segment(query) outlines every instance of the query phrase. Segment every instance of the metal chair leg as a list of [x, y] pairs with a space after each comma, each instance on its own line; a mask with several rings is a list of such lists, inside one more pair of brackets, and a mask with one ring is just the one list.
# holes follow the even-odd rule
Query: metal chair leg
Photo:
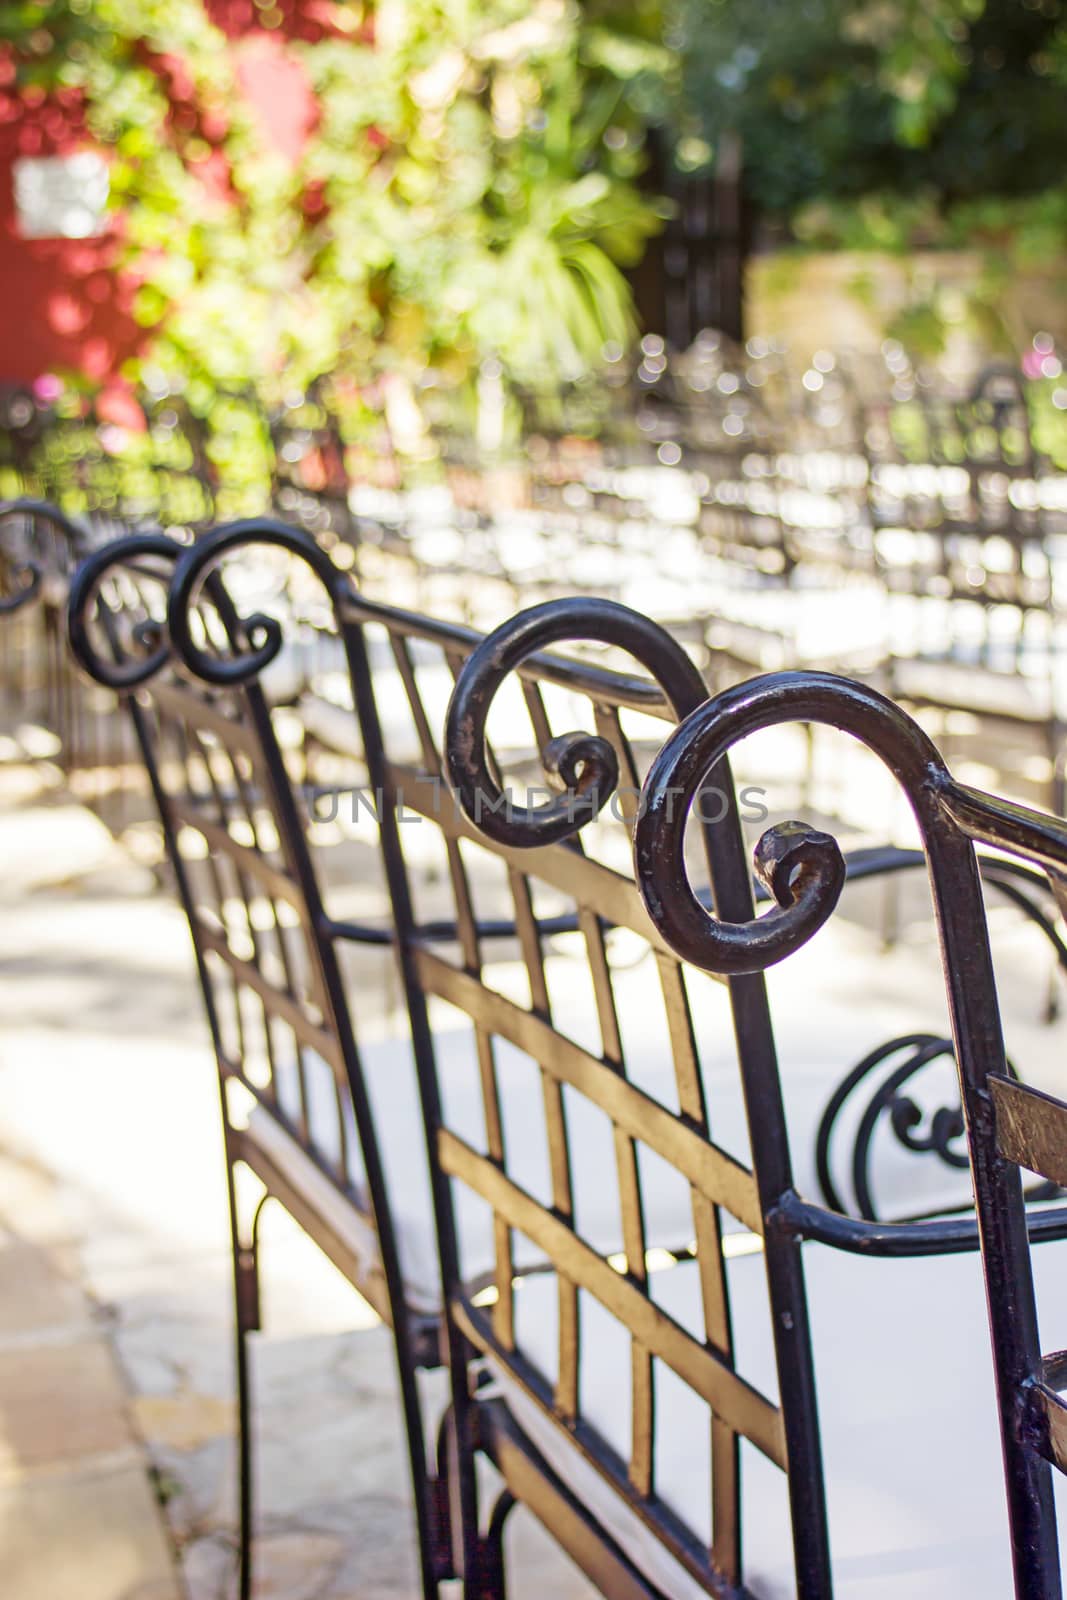
[[[441, 1419], [437, 1439], [436, 1479], [433, 1485], [442, 1514], [446, 1539], [447, 1576], [461, 1581], [463, 1600], [481, 1600], [488, 1592], [483, 1583], [483, 1539], [479, 1531], [478, 1497], [474, 1468], [477, 1445], [477, 1415], [470, 1408], [457, 1417], [456, 1389]], [[451, 1360], [464, 1360], [468, 1349], [464, 1345], [463, 1354], [453, 1348]]]
[[261, 1328], [258, 1262], [258, 1229], [264, 1201], [257, 1204], [246, 1244], [242, 1241], [231, 1166], [230, 1187], [235, 1304], [235, 1359], [237, 1414], [238, 1484], [238, 1600], [250, 1600], [252, 1580], [253, 1494], [251, 1387], [249, 1335]]
[[510, 1490], [504, 1489], [496, 1501], [481, 1547], [482, 1559], [480, 1575], [480, 1600], [506, 1600], [506, 1567], [503, 1544], [506, 1520], [516, 1501]]
[[434, 1568], [438, 1582], [458, 1577], [455, 1556], [455, 1538], [452, 1526], [451, 1481], [451, 1459], [452, 1435], [450, 1425], [451, 1407], [446, 1407], [438, 1425], [432, 1474], [427, 1481], [427, 1492], [430, 1503], [430, 1518], [433, 1531]]
[[[420, 1572], [421, 1592], [425, 1600], [437, 1600], [439, 1582], [453, 1576], [453, 1545], [446, 1482], [430, 1470], [427, 1459], [424, 1427], [417, 1387], [413, 1353], [409, 1342], [405, 1337], [397, 1353], [401, 1400], [412, 1480]], [[401, 1329], [399, 1323], [394, 1332], [400, 1344]]]

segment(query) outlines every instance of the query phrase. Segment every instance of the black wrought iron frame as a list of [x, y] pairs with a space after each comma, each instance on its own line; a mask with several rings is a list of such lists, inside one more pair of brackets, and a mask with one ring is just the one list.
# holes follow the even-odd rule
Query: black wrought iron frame
[[[430, 1556], [444, 1497], [429, 1486], [420, 1417], [408, 1415], [417, 1502], [423, 1486], [423, 1588], [455, 1570], [472, 1599], [504, 1594], [503, 1525], [516, 1500], [529, 1504], [606, 1594], [651, 1596], [657, 1592], [543, 1458], [507, 1403], [480, 1387], [481, 1361], [501, 1367], [625, 1500], [633, 1514], [711, 1596], [733, 1596], [742, 1584], [737, 1466], [740, 1440], [747, 1438], [787, 1472], [800, 1600], [833, 1592], [801, 1244], [806, 1237], [868, 1255], [924, 1255], [982, 1249], [988, 1277], [1019, 1597], [1050, 1600], [1060, 1592], [1045, 1458], [1055, 1453], [1061, 1414], [1043, 1392], [1059, 1369], [1039, 1365], [1025, 1215], [1018, 1175], [994, 1146], [993, 1101], [1020, 1106], [1003, 1057], [975, 841], [1033, 863], [1060, 897], [1067, 872], [1067, 826], [956, 784], [917, 725], [874, 690], [823, 674], [777, 674], [707, 700], [698, 669], [662, 628], [610, 601], [553, 601], [514, 618], [486, 639], [361, 598], [311, 538], [275, 522], [253, 521], [215, 530], [184, 550], [145, 536], [126, 543], [121, 560], [175, 560], [167, 608], [169, 638], [149, 636], [150, 657], [119, 674], [137, 715], [136, 693], [174, 652], [197, 679], [242, 700], [257, 742], [274, 749], [269, 710], [254, 678], [281, 650], [284, 631], [273, 617], [237, 618], [214, 571], [222, 558], [254, 544], [278, 545], [307, 561], [327, 590], [343, 641], [370, 785], [380, 794], [379, 836], [422, 1105], [444, 1290], [442, 1347], [451, 1375], [451, 1406], [439, 1459], [447, 1464], [453, 1539], [445, 1563]], [[850, 873], [835, 840], [795, 822], [768, 830], [756, 851], [756, 872], [774, 908], [758, 920], [726, 750], [743, 733], [788, 720], [831, 723], [863, 738], [896, 774], [917, 812], [937, 908], [977, 1196], [977, 1215], [895, 1224], [846, 1217], [795, 1193], [763, 969], [799, 949], [826, 922]], [[655, 1496], [651, 1367], [661, 1358], [712, 1408], [716, 1491], [712, 1547], [705, 1551]], [[708, 1318], [708, 1342], [694, 1340], [649, 1295], [636, 1142], [650, 1145], [688, 1179]], [[603, 942], [607, 926], [632, 927], [655, 951], [669, 1018], [681, 1114], [676, 1117], [626, 1079]], [[751, 1171], [714, 1144], [690, 1037], [683, 981], [684, 962], [718, 975], [729, 986], [754, 1159]], [[579, 1048], [554, 1025], [542, 969], [542, 928], [530, 905], [529, 873], [561, 885], [577, 904], [606, 1045], [602, 1059]], [[620, 1273], [574, 1231], [563, 1085], [593, 1100], [614, 1124], [626, 1266]], [[606, 1305], [632, 1336], [634, 1423], [630, 1462], [622, 1463], [577, 1413], [579, 1286]], [[723, 1209], [763, 1239], [781, 1398], [774, 1406], [735, 1372], [719, 1225]], [[553, 1177], [552, 1204], [540, 1204], [509, 1176], [499, 1130], [491, 1036], [509, 1038], [541, 1067]], [[682, 721], [653, 760], [634, 823], [635, 884], [582, 853], [577, 837], [636, 768], [618, 717], [627, 707]], [[470, 1016], [478, 1036], [490, 1151], [481, 1155], [445, 1126], [428, 1002], [436, 994]], [[485, 730], [490, 703], [510, 672], [521, 675], [546, 770], [560, 797], [536, 809], [505, 806]], [[552, 1393], [514, 1345], [512, 1229], [528, 1235], [560, 1275], [560, 1375]], [[430, 928], [418, 920], [394, 804], [402, 787], [404, 804], [442, 827], [452, 875], [456, 919]], [[374, 623], [388, 631], [422, 741], [421, 768], [397, 766], [383, 731], [363, 628]], [[463, 1277], [452, 1190], [461, 1183], [477, 1191], [497, 1218], [493, 1306]], [[457, 848], [461, 838], [479, 839], [505, 861], [515, 918], [488, 928], [475, 917]], [[441, 752], [412, 685], [411, 639], [435, 641], [458, 675]], [[480, 940], [499, 930], [518, 938], [531, 986], [531, 1008], [516, 1006], [481, 981]], [[725, 814], [702, 828], [714, 910], [689, 886], [683, 854], [685, 815], [708, 783], [727, 801]], [[579, 688], [596, 710], [596, 732], [552, 737], [539, 699], [542, 681]], [[344, 1052], [379, 1235], [391, 1214], [370, 1115], [359, 1116], [360, 1065], [354, 1046]], [[599, 641], [634, 655], [652, 678], [624, 677], [545, 654], [563, 641]], [[385, 1278], [403, 1379], [415, 1369], [394, 1239]], [[100, 671], [77, 627], [110, 563], [102, 556], [80, 574], [72, 600], [72, 637], [85, 662]], [[487, 1520], [480, 1515], [475, 1463], [482, 1451], [497, 1463], [506, 1485]], [[312, 877], [307, 902], [321, 949], [340, 939], [384, 934], [328, 922]], [[280, 754], [267, 777], [299, 854], [300, 821]], [[1030, 1241], [1067, 1237], [1067, 1207], [1031, 1217]], [[225, 638], [205, 643], [196, 619], [205, 600], [225, 618]], [[440, 807], [435, 787], [442, 754], [463, 814]], [[1043, 1148], [1031, 1165], [1059, 1183], [1059, 1160]], [[340, 1016], [348, 1004], [339, 980], [327, 988]], [[234, 1228], [235, 1263], [246, 1271], [248, 1248]], [[1000, 1130], [1007, 1157], [1022, 1148]]]
[[[885, 763], [906, 794], [919, 827], [937, 923], [977, 1216], [891, 1225], [848, 1218], [801, 1200], [786, 1183], [765, 1213], [768, 1228], [792, 1250], [806, 1238], [869, 1254], [938, 1253], [980, 1247], [986, 1284], [1016, 1594], [1019, 1600], [1057, 1600], [1063, 1591], [1049, 1464], [1067, 1471], [1063, 1361], [1040, 1355], [1030, 1248], [1037, 1241], [1064, 1236], [1065, 1207], [1026, 1217], [1020, 1169], [1026, 1168], [1059, 1187], [1067, 1175], [1067, 1105], [1017, 1081], [1005, 1055], [976, 845], [997, 849], [1042, 871], [1062, 908], [1067, 870], [1067, 823], [970, 788], [954, 780], [931, 741], [900, 708], [870, 688], [827, 673], [774, 674], [726, 691], [695, 711], [666, 741], [647, 775], [644, 810], [635, 829], [635, 865], [643, 896], [657, 927], [680, 956], [707, 970], [754, 974], [783, 959], [808, 940], [833, 914], [844, 861], [834, 840], [801, 830], [788, 857], [788, 876], [777, 884], [779, 908], [762, 919], [730, 923], [710, 916], [691, 891], [682, 854], [685, 817], [708, 772], [717, 771], [734, 742], [760, 729], [798, 720], [833, 726], [857, 737]], [[758, 1098], [749, 1103], [754, 1149], [760, 1151], [767, 1104]], [[797, 1564], [801, 1594], [831, 1592], [813, 1585]], [[759, 849], [781, 859], [780, 850], [766, 834]]]
[[[50, 501], [24, 497], [0, 503], [0, 566], [7, 591], [0, 603], [0, 617], [7, 621], [0, 633], [0, 669], [12, 724], [41, 725], [54, 739], [40, 758], [60, 770], [67, 782], [76, 784], [79, 797], [95, 808], [104, 823], [118, 834], [139, 816], [130, 774], [139, 764], [139, 750], [128, 720], [115, 716], [115, 697], [98, 683], [88, 683], [77, 670], [67, 645], [66, 610], [68, 589], [77, 566], [101, 545], [99, 531]], [[39, 758], [32, 745], [26, 754]]]
[[5, 593], [0, 602], [0, 616], [19, 617], [25, 636], [19, 643], [30, 658], [28, 671], [16, 659], [19, 649], [9, 628], [4, 630], [5, 686], [25, 701], [19, 710], [25, 713], [38, 698], [43, 716], [60, 742], [60, 758], [69, 769], [85, 757], [85, 719], [80, 709], [77, 683], [66, 652], [61, 613], [67, 584], [76, 565], [92, 548], [89, 529], [49, 502], [27, 497], [0, 503], [0, 556], [4, 567]]
[[[474, 1296], [482, 1286], [463, 1282], [451, 1193], [452, 1170], [442, 1153], [449, 1144], [441, 1110], [428, 1001], [435, 992], [464, 1006], [463, 983], [477, 984], [480, 939], [516, 935], [526, 951], [535, 932], [529, 901], [517, 895], [514, 918], [485, 923], [474, 916], [458, 850], [459, 837], [477, 837], [453, 808], [439, 804], [440, 756], [414, 682], [409, 645], [418, 638], [436, 643], [457, 673], [471, 651], [483, 648], [480, 637], [464, 627], [439, 623], [361, 598], [309, 535], [261, 519], [214, 530], [185, 552], [176, 566], [168, 603], [169, 639], [189, 672], [219, 688], [247, 685], [280, 651], [284, 632], [274, 619], [251, 617], [231, 628], [232, 654], [225, 658], [196, 640], [195, 605], [219, 560], [252, 544], [280, 546], [307, 561], [329, 593], [348, 662], [369, 785], [378, 797], [379, 842], [389, 891], [396, 952], [406, 997], [426, 1136], [446, 1309], [441, 1338], [451, 1377], [451, 1403], [440, 1455], [448, 1464], [452, 1509], [454, 1567], [471, 1593], [491, 1593], [504, 1576], [499, 1542], [512, 1492], [499, 1502], [485, 1534], [479, 1526], [475, 1473], [476, 1452], [487, 1443], [484, 1418], [471, 1390], [472, 1326], [448, 1308], [451, 1298]], [[670, 715], [657, 684], [536, 652], [522, 664], [534, 723], [548, 734], [539, 705], [539, 681], [576, 689], [595, 702], [606, 728], [617, 728], [620, 706]], [[443, 827], [453, 878], [457, 916], [441, 925], [423, 926], [416, 918], [397, 817], [400, 794], [404, 805]], [[364, 633], [366, 624], [381, 624], [389, 633], [422, 744], [421, 767], [401, 767], [390, 759], [381, 724]], [[528, 1477], [536, 1454], [518, 1430], [504, 1423], [491, 1452]], [[649, 928], [632, 888], [619, 879], [620, 899], [610, 908], [614, 921]], [[587, 1550], [605, 1549], [593, 1519], [557, 1486], [553, 1493], [581, 1523]], [[501, 1296], [510, 1298], [515, 1267], [497, 1229], [500, 1252], [495, 1282]], [[566, 780], [581, 749], [560, 749], [558, 772]], [[457, 943], [463, 954], [462, 971], [441, 958], [440, 948]], [[693, 688], [702, 681], [677, 646], [669, 646], [687, 666]], [[558, 864], [569, 880], [578, 859], [569, 853]], [[652, 623], [641, 622], [651, 646], [661, 633]], [[486, 1041], [492, 1017], [477, 1023]]]
[[[440, 1363], [438, 1317], [411, 1302], [402, 1276], [390, 1194], [338, 956], [341, 943], [389, 944], [390, 928], [338, 922], [328, 917], [295, 792], [272, 723], [270, 706], [255, 676], [230, 682], [222, 692], [203, 692], [174, 673], [165, 622], [147, 612], [128, 614], [106, 592], [109, 578], [121, 571], [142, 588], [167, 584], [187, 548], [164, 534], [133, 534], [97, 551], [79, 567], [70, 590], [67, 621], [72, 652], [85, 672], [120, 695], [132, 721], [161, 819], [166, 850], [189, 926], [219, 1073], [234, 1277], [239, 1461], [240, 1600], [252, 1593], [253, 1463], [249, 1335], [260, 1328], [259, 1259], [260, 1202], [250, 1219], [241, 1214], [235, 1174], [243, 1162], [330, 1258], [392, 1327], [414, 1494], [422, 1594], [430, 1598], [452, 1570], [448, 1511], [426, 1432], [416, 1375], [419, 1368]], [[269, 1035], [275, 1019], [293, 1031], [299, 1054], [306, 1047], [332, 1066], [339, 1094], [349, 1096], [362, 1159], [366, 1191], [358, 1193], [345, 1179], [343, 1117], [341, 1171], [330, 1170], [307, 1138], [308, 1110], [301, 1068], [301, 1125], [295, 1125], [228, 1047], [212, 960], [224, 963], [235, 989], [240, 984], [262, 1003]], [[250, 816], [249, 791], [269, 808], [280, 842], [280, 863], [256, 839], [251, 848], [193, 807], [162, 756], [160, 728], [165, 721], [194, 747], [202, 734], [249, 763], [234, 809]], [[212, 857], [227, 858], [246, 896], [253, 890], [270, 903], [285, 969], [281, 979], [267, 976], [257, 948], [253, 961], [242, 959], [201, 915], [181, 840], [184, 827], [206, 838]], [[315, 1163], [362, 1228], [344, 1237], [260, 1139], [234, 1122], [227, 1087], [235, 1079]], [[220, 581], [209, 580], [201, 609], [221, 620], [224, 638], [239, 650], [271, 619], [239, 620]], [[301, 1005], [287, 957], [279, 905], [295, 912], [313, 971], [311, 1007]], [[267, 522], [218, 530], [244, 539], [272, 528]]]
[[[460, 1330], [410, 1307], [400, 1270], [391, 1203], [336, 952], [344, 942], [395, 945], [407, 978], [421, 1091], [431, 1107], [434, 1096], [425, 996], [414, 978], [416, 948], [517, 936], [516, 919], [475, 919], [462, 906], [454, 920], [424, 923], [415, 921], [390, 797], [403, 790], [405, 806], [435, 804], [426, 779], [440, 764], [432, 731], [422, 714], [423, 768], [399, 772], [388, 763], [362, 628], [370, 621], [387, 627], [419, 721], [409, 647], [419, 639], [437, 643], [455, 669], [481, 638], [469, 630], [362, 600], [310, 535], [268, 519], [252, 519], [211, 530], [190, 546], [151, 532], [130, 535], [96, 551], [79, 567], [71, 587], [67, 614], [71, 648], [83, 670], [119, 695], [132, 719], [161, 819], [166, 849], [190, 927], [218, 1065], [226, 1153], [235, 1287], [240, 1438], [241, 1596], [250, 1594], [252, 1509], [251, 1391], [247, 1336], [259, 1327], [258, 1210], [250, 1224], [240, 1214], [233, 1172], [245, 1162], [394, 1327], [419, 1526], [423, 1589], [429, 1595], [454, 1566], [444, 1481], [427, 1463], [426, 1431], [414, 1377], [419, 1366], [435, 1366], [445, 1355], [455, 1371], [465, 1372], [469, 1349]], [[307, 820], [274, 732], [269, 703], [256, 675], [280, 650], [284, 631], [273, 616], [238, 617], [213, 566], [228, 553], [256, 545], [276, 545], [302, 558], [320, 578], [333, 604], [352, 682], [369, 786], [380, 796], [381, 845], [392, 907], [392, 926], [335, 921], [328, 916], [304, 832]], [[367, 1258], [354, 1260], [247, 1131], [233, 1125], [226, 1084], [237, 1077], [262, 1107], [266, 1098], [228, 1051], [208, 962], [217, 957], [321, 1054], [336, 1061], [351, 1094], [367, 1180], [367, 1195], [344, 1192], [345, 1202], [368, 1224]], [[291, 992], [237, 958], [199, 914], [181, 839], [184, 824], [205, 837], [213, 856], [226, 857], [271, 900], [295, 905], [322, 979], [321, 1019], [299, 1017]], [[280, 867], [192, 810], [161, 757], [159, 719], [181, 722], [194, 742], [199, 728], [251, 762], [258, 793], [267, 798], [286, 858]], [[653, 684], [566, 660], [545, 658], [530, 664], [529, 677], [578, 689], [609, 709], [620, 704], [662, 714], [664, 701]], [[453, 1479], [465, 1480], [471, 1451], [449, 1443], [457, 1429], [452, 1420], [438, 1442], [436, 1462], [450, 1461]], [[159, 584], [170, 587], [166, 625], [144, 593]], [[206, 613], [220, 621], [207, 648], [197, 631]], [[121, 597], [107, 588], [119, 572], [127, 582]], [[572, 925], [559, 918], [543, 928], [547, 934]], [[446, 1179], [434, 1165], [438, 1205]]]

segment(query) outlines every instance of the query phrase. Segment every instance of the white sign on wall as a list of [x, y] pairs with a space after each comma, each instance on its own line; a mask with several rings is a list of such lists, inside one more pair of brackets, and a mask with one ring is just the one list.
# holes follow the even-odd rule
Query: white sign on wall
[[106, 230], [109, 180], [107, 163], [99, 154], [91, 151], [80, 151], [69, 155], [15, 159], [13, 165], [14, 191], [17, 225], [20, 236], [27, 239], [48, 238], [82, 239], [100, 235]]

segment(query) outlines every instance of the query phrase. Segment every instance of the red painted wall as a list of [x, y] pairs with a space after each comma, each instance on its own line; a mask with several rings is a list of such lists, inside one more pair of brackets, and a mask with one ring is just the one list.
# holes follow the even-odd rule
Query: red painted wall
[[[17, 230], [12, 165], [18, 157], [63, 155], [88, 145], [75, 97], [42, 101], [29, 92], [18, 97], [11, 92], [12, 66], [0, 58], [0, 383], [31, 383], [42, 374], [59, 370], [80, 371], [95, 382], [105, 381], [143, 342], [145, 335], [128, 314], [133, 287], [114, 270], [115, 224], [108, 235], [86, 240], [22, 238]], [[289, 38], [317, 39], [330, 31], [331, 0], [284, 6], [282, 27], [270, 30], [261, 27], [251, 0], [207, 0], [206, 10], [232, 43], [240, 86], [260, 119], [265, 135], [293, 162], [297, 161], [315, 124], [316, 108], [301, 62], [286, 48]]]
[[128, 317], [129, 291], [111, 269], [115, 248], [113, 235], [83, 240], [21, 238], [16, 227], [13, 166], [17, 157], [63, 155], [86, 144], [76, 105], [28, 104], [5, 93], [0, 102], [0, 382], [27, 382], [54, 368], [76, 368], [95, 380], [102, 379], [136, 348], [140, 332]]

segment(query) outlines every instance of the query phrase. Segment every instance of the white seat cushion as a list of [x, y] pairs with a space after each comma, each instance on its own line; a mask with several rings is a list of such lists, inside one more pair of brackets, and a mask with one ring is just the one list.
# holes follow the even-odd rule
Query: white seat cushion
[[[405, 1281], [412, 1304], [426, 1310], [440, 1304], [436, 1235], [416, 1083], [409, 1048], [401, 1041], [384, 1041], [365, 1050], [362, 1057], [377, 1125]], [[608, 1254], [620, 1247], [622, 1234], [610, 1134], [606, 1142], [598, 1111], [576, 1096], [568, 1103], [568, 1124], [573, 1150], [582, 1154], [574, 1163], [574, 1199], [583, 1233], [594, 1247]], [[538, 1131], [544, 1119], [540, 1074], [529, 1058], [499, 1039], [496, 1046], [510, 1173], [524, 1187], [547, 1202], [549, 1198], [546, 1146]], [[447, 1125], [478, 1149], [486, 1149], [485, 1127], [472, 1034], [455, 1030], [434, 1038]], [[340, 1155], [337, 1113], [330, 1068], [307, 1051], [304, 1057], [309, 1142], [327, 1165], [337, 1171]], [[463, 1274], [469, 1281], [492, 1271], [494, 1259], [492, 1220], [488, 1208], [460, 1184], [454, 1190]], [[687, 1187], [671, 1183], [673, 1175], [659, 1164], [650, 1175], [650, 1241], [685, 1245], [693, 1233]], [[295, 1065], [290, 1062], [277, 1068], [278, 1100], [295, 1125], [300, 1113]], [[358, 1143], [350, 1124], [348, 1181], [358, 1194], [366, 1194], [366, 1185]], [[306, 1163], [321, 1183], [327, 1182], [296, 1141], [290, 1139], [290, 1180], [298, 1184]], [[516, 1249], [516, 1265], [528, 1267], [542, 1258], [530, 1247]], [[254, 1135], [264, 1119], [278, 1130], [279, 1126], [265, 1111], [256, 1111], [249, 1122]], [[270, 1147], [277, 1160], [276, 1139]]]
[[[261, 1105], [251, 1111], [246, 1130], [247, 1138], [263, 1152], [271, 1166], [279, 1172], [326, 1228], [369, 1272], [379, 1261], [377, 1238], [361, 1197], [357, 1205], [335, 1182], [331, 1181], [298, 1141]], [[416, 1293], [409, 1300], [412, 1309], [432, 1314], [437, 1308], [432, 1296], [423, 1298]]]
[[[1003, 1481], [980, 1263], [974, 1255], [907, 1261], [871, 1260], [808, 1244], [804, 1251], [812, 1326], [837, 1600], [1004, 1600], [1012, 1591]], [[674, 1600], [693, 1600], [704, 1593], [631, 1514], [623, 1499], [580, 1455], [569, 1434], [552, 1423], [494, 1363], [501, 1390], [524, 1429], [560, 1475], [654, 1584]], [[656, 1463], [658, 1494], [703, 1542], [709, 1540], [711, 1491], [707, 1407], [657, 1362]], [[796, 1594], [785, 1477], [751, 1446], [742, 1446], [742, 1537], [745, 1581], [759, 1600], [786, 1600]], [[630, 1351], [626, 1334], [590, 1298], [583, 1297], [582, 1415], [625, 1459], [629, 1446]], [[740, 1373], [774, 1400], [777, 1396], [763, 1257], [758, 1253], [728, 1263], [736, 1358]], [[541, 1275], [526, 1281], [515, 1297], [520, 1350], [550, 1381], [555, 1371], [556, 1279]], [[1067, 1243], [1042, 1245], [1033, 1252], [1045, 1349], [1058, 1348], [1067, 1333]], [[688, 1263], [652, 1276], [654, 1298], [682, 1325], [702, 1337], [700, 1285], [696, 1265]], [[1057, 1484], [1062, 1542], [1067, 1501]]]
[[[783, 1092], [797, 1187], [806, 1197], [821, 1199], [815, 1169], [815, 1133], [829, 1094], [866, 1052], [899, 1034], [920, 1030], [943, 1034], [947, 1027], [940, 967], [927, 948], [902, 945], [879, 956], [877, 941], [839, 918], [796, 956], [767, 975], [778, 1030]], [[410, 1045], [402, 1036], [364, 1042], [361, 1052], [398, 1232], [402, 1266], [414, 1301], [439, 1303], [437, 1252], [419, 1103]], [[621, 1248], [622, 1233], [615, 1153], [609, 1119], [585, 1098], [565, 1089], [577, 1231], [605, 1255]], [[750, 1157], [727, 990], [698, 977], [688, 986], [714, 1138], [741, 1161]], [[551, 1200], [542, 1082], [536, 1062], [499, 1038], [496, 1051], [508, 1170], [518, 1183], [547, 1205]], [[674, 1069], [655, 964], [647, 959], [623, 975], [616, 992], [629, 1077], [647, 1094], [676, 1110]], [[899, 1144], [882, 1120], [871, 1154], [872, 1187], [880, 1216], [894, 1218], [968, 1203], [969, 1173], [953, 1171], [932, 1155], [912, 1153]], [[433, 1006], [431, 1012], [445, 1123], [479, 1151], [487, 1148], [474, 1033], [457, 1010]], [[685, 1246], [694, 1235], [689, 1184], [648, 1148], [638, 1145], [648, 1246]], [[1009, 1047], [1022, 1074], [1057, 1096], [1067, 1093], [1056, 1033], [1020, 1006], [1033, 987], [1025, 980], [1005, 991]], [[583, 961], [554, 955], [546, 964], [557, 1026], [579, 1044], [600, 1053]], [[341, 1147], [335, 1090], [329, 1065], [304, 1051], [309, 1139], [328, 1167], [338, 1165]], [[475, 1280], [493, 1266], [492, 1224], [487, 1207], [459, 1183], [454, 1186], [464, 1275]], [[953, 1064], [946, 1058], [906, 1087], [926, 1112], [958, 1101]], [[853, 1204], [847, 1173], [862, 1099], [843, 1116], [834, 1142], [832, 1166], [847, 1204]], [[294, 1065], [278, 1062], [278, 1100], [295, 1126], [301, 1105]], [[500, 961], [487, 968], [487, 980], [520, 1000], [523, 970], [517, 961]], [[360, 1193], [366, 1185], [347, 1095], [343, 1097], [351, 1185]], [[1016, 953], [1022, 980], [1031, 979], [1039, 944], [1027, 931]], [[540, 1259], [528, 1246], [516, 1254], [520, 1267]]]

